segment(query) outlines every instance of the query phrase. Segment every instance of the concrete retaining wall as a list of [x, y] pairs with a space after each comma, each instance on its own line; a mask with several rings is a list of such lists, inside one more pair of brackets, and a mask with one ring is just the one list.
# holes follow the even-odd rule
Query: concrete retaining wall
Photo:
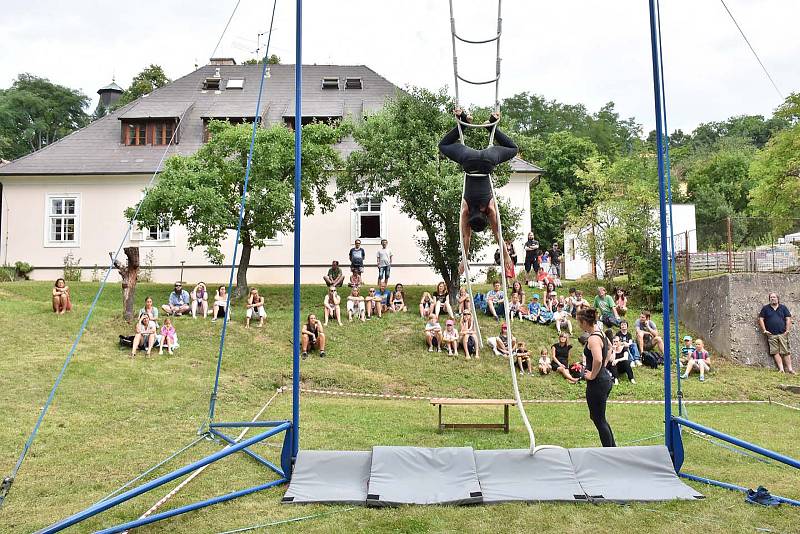
[[[776, 292], [795, 317], [800, 313], [800, 274], [768, 273], [738, 273], [678, 283], [678, 309], [683, 323], [696, 332], [718, 353], [747, 365], [774, 366], [774, 361], [768, 356], [767, 343], [758, 326], [757, 317], [762, 306], [768, 302], [769, 292]], [[790, 335], [790, 343], [794, 350], [800, 350], [800, 329], [792, 328]]]

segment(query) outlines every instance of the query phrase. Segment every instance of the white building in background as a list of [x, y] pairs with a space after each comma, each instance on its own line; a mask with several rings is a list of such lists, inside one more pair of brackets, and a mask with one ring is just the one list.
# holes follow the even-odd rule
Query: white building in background
[[[580, 230], [568, 229], [564, 231], [564, 273], [566, 279], [575, 280], [592, 273], [592, 260], [586, 249], [584, 241], [592, 230], [589, 226]], [[673, 204], [673, 233], [676, 253], [687, 250], [687, 244], [689, 253], [697, 253], [697, 239], [695, 209], [694, 204]], [[605, 261], [601, 252], [596, 259], [596, 273], [598, 278], [602, 278], [605, 273]], [[659, 239], [659, 212], [655, 209], [652, 214], [653, 222], [652, 234], [655, 239]], [[667, 250], [672, 250], [668, 239]], [[603, 231], [596, 228], [597, 232]]]
[[[108, 251], [115, 250], [127, 228], [122, 212], [138, 202], [177, 127], [177, 144], [169, 148], [168, 154], [193, 154], [207, 139], [206, 126], [211, 119], [227, 119], [233, 122], [252, 122], [261, 73], [259, 65], [237, 65], [231, 60], [217, 59], [204, 66], [43, 149], [0, 167], [0, 263], [28, 262], [34, 266], [32, 278], [52, 280], [61, 275], [64, 257], [70, 252], [80, 263], [86, 280], [95, 266], [108, 266]], [[358, 237], [367, 251], [365, 282], [378, 278], [373, 260], [382, 237], [388, 239], [394, 255], [391, 282], [432, 284], [439, 278], [419, 253], [417, 222], [402, 214], [391, 198], [381, 200], [357, 195], [328, 213], [302, 218], [302, 283], [318, 283], [334, 258], [346, 267], [348, 251]], [[399, 89], [366, 66], [309, 65], [303, 67], [303, 122], [349, 117], [358, 120], [383, 106], [386, 99], [396, 94]], [[178, 279], [183, 268], [185, 281], [226, 281], [231, 258], [225, 257], [225, 266], [210, 265], [202, 249], [188, 250], [186, 228], [175, 226], [170, 228], [147, 227], [134, 231], [126, 245], [139, 246], [143, 263], [152, 258], [154, 281], [169, 282]], [[256, 283], [291, 283], [293, 264], [293, 235], [280, 235], [262, 249], [253, 251], [247, 280]], [[271, 65], [261, 120], [266, 125], [281, 123], [294, 127], [294, 65]], [[520, 236], [515, 242], [518, 251], [530, 227], [530, 184], [543, 170], [516, 157], [511, 163], [512, 173], [508, 184], [496, 192], [521, 212]], [[347, 139], [336, 147], [345, 156], [358, 147]], [[482, 260], [491, 263], [495, 247], [487, 247]], [[220, 249], [229, 254], [233, 248], [232, 235]]]

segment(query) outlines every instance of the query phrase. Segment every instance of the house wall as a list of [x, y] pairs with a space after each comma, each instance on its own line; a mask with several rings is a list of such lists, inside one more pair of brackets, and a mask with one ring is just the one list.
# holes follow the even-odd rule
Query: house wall
[[[83, 278], [88, 280], [95, 265], [102, 271], [109, 262], [108, 252], [116, 249], [127, 228], [123, 212], [138, 201], [150, 177], [145, 175], [107, 176], [3, 176], [4, 212], [0, 256], [4, 262], [26, 261], [34, 266], [32, 279], [51, 280], [61, 276], [64, 256], [71, 251], [84, 269]], [[356, 236], [351, 203], [343, 203], [330, 212], [302, 218], [301, 283], [318, 283], [334, 258], [344, 266], [348, 263], [347, 254]], [[172, 228], [170, 242], [159, 243], [127, 240], [126, 246], [138, 244], [143, 264], [152, 255], [154, 281], [171, 282], [180, 277], [181, 261], [185, 262], [183, 280], [188, 281], [222, 282], [228, 279], [228, 268], [210, 265], [202, 249], [187, 250], [187, 229], [177, 226]], [[414, 284], [433, 284], [440, 278], [423, 260], [416, 243], [418, 223], [401, 213], [394, 200], [386, 199], [382, 208], [383, 226], [395, 259], [390, 281]], [[254, 283], [291, 283], [293, 271], [293, 234], [286, 234], [252, 254], [248, 280]], [[47, 246], [45, 237], [47, 196], [56, 193], [78, 194], [79, 200], [78, 244], [69, 247]], [[530, 228], [529, 183], [533, 175], [518, 173], [497, 193], [522, 212], [515, 246], [521, 251], [524, 238]], [[374, 260], [380, 241], [361, 239], [367, 254], [365, 279], [368, 283], [377, 278]], [[233, 242], [232, 235], [220, 248], [227, 253], [225, 263], [229, 266]], [[482, 252], [483, 262], [490, 262], [496, 247], [491, 246]]]
[[[681, 321], [702, 337], [719, 353], [743, 364], [772, 367], [775, 363], [768, 353], [767, 343], [758, 326], [757, 317], [762, 306], [767, 303], [769, 292], [776, 292], [795, 317], [800, 313], [800, 275], [783, 273], [737, 273], [678, 283], [678, 304]], [[790, 346], [800, 347], [800, 331], [793, 327], [790, 331]]]

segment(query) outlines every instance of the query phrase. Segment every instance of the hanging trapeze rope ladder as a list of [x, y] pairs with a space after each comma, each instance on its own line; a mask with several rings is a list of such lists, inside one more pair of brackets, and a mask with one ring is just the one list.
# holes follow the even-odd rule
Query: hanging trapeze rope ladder
[[[463, 38], [456, 31], [453, 4], [453, 0], [449, 0], [451, 36], [453, 52], [454, 88], [456, 107], [461, 108], [459, 86], [459, 81], [476, 86], [494, 84], [494, 102], [493, 111], [498, 114], [500, 109], [499, 96], [499, 83], [501, 75], [500, 40], [502, 33], [502, 0], [497, 1], [497, 27], [495, 36], [485, 39], [476, 40]], [[478, 81], [465, 78], [459, 73], [456, 41], [473, 45], [496, 43], [495, 77], [491, 79]], [[531, 454], [546, 448], [563, 448], [549, 445], [536, 446], [535, 435], [526, 413], [519, 391], [515, 365], [515, 352], [513, 348], [513, 338], [509, 306], [507, 301], [504, 306], [505, 324], [507, 325], [508, 359], [514, 393], [515, 401], [529, 436]], [[502, 226], [499, 205], [492, 177], [489, 175], [492, 197], [495, 201], [497, 221], [497, 244], [500, 251], [501, 282], [504, 296], [508, 297], [508, 288], [505, 274], [506, 268]], [[466, 281], [471, 304], [475, 313], [475, 325], [479, 343], [483, 348], [483, 341], [477, 316], [477, 312], [474, 308], [474, 298], [469, 269], [468, 252], [464, 246], [464, 229], [459, 215], [459, 228], [460, 248]], [[473, 124], [456, 117], [460, 141], [464, 143], [464, 128], [487, 128], [487, 124]], [[500, 120], [488, 124], [489, 136], [487, 148], [493, 146], [495, 133]], [[466, 189], [467, 174], [465, 171], [462, 191]]]

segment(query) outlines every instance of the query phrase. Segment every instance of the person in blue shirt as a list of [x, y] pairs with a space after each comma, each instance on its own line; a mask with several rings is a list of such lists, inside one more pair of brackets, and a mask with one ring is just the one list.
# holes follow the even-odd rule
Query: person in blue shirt
[[762, 332], [767, 338], [769, 349], [769, 353], [774, 359], [779, 372], [787, 372], [791, 374], [797, 374], [793, 369], [788, 336], [792, 323], [791, 314], [787, 307], [779, 302], [779, 296], [775, 293], [769, 293], [769, 303], [763, 306], [759, 314], [758, 322]]
[[[377, 312], [380, 317], [381, 315], [389, 309], [389, 303], [391, 296], [391, 292], [387, 288], [386, 281], [382, 279], [375, 293], [375, 297], [374, 304]], [[380, 308], [379, 310], [376, 308]]]
[[162, 308], [168, 315], [182, 316], [181, 315], [190, 311], [190, 297], [188, 292], [182, 289], [182, 285], [181, 282], [176, 282], [174, 286], [174, 291], [170, 293], [168, 304], [163, 305]]

